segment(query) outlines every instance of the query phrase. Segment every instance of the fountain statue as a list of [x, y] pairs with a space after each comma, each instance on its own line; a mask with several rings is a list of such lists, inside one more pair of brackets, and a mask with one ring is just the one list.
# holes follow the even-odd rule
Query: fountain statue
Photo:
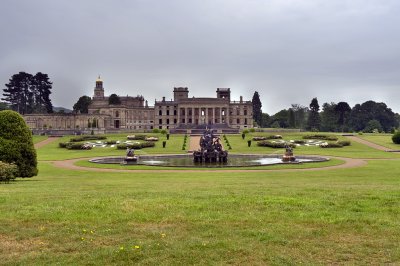
[[206, 162], [204, 163], [220, 162], [225, 163], [227, 162], [228, 152], [223, 150], [220, 142], [220, 138], [214, 135], [213, 130], [207, 129], [203, 134], [203, 135], [200, 139], [200, 149], [193, 152], [193, 160], [195, 163], [199, 163]]
[[292, 162], [296, 160], [296, 158], [293, 154], [293, 150], [292, 147], [291, 147], [287, 144], [286, 143], [285, 148], [286, 150], [284, 155], [282, 157], [282, 161], [285, 162]]
[[135, 156], [134, 153], [134, 149], [130, 147], [127, 147], [126, 155], [124, 159], [124, 164], [129, 164], [136, 163], [138, 159], [138, 156]]

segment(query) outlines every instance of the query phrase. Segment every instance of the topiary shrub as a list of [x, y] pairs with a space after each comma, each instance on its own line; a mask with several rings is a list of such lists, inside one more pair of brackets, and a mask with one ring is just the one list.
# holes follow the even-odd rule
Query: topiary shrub
[[167, 132], [165, 129], [163, 129], [159, 132], [164, 135], [168, 133]]
[[7, 183], [11, 180], [14, 180], [16, 176], [18, 169], [16, 165], [11, 163], [7, 163], [0, 161], [0, 182], [4, 182]]
[[155, 128], [151, 131], [154, 133], [160, 133], [160, 130], [156, 128]]
[[0, 111], [0, 161], [7, 163], [13, 163], [16, 165], [17, 169], [15, 176], [20, 177], [31, 177], [38, 174], [36, 152], [33, 144], [31, 130], [29, 129], [21, 115], [16, 112], [9, 110]]
[[392, 137], [392, 139], [393, 143], [398, 144], [400, 144], [400, 132], [395, 133]]

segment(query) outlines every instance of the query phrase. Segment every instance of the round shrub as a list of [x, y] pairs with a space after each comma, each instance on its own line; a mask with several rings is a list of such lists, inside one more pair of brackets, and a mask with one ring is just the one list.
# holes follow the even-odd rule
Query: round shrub
[[10, 181], [11, 180], [15, 179], [16, 176], [15, 176], [18, 170], [16, 165], [11, 163], [11, 164], [0, 161], [0, 182], [4, 182], [6, 183]]
[[392, 139], [393, 143], [398, 144], [400, 144], [400, 132], [395, 133], [392, 137]]
[[31, 131], [26, 124], [22, 117], [16, 112], [9, 110], [0, 111], [0, 161], [7, 163], [13, 163], [17, 166], [17, 170], [15, 176], [20, 177], [31, 177], [37, 175], [38, 171], [37, 166], [37, 158], [32, 139]]

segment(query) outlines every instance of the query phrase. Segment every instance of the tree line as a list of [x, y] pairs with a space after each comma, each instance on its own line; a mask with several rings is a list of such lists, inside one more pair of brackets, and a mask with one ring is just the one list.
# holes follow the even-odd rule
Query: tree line
[[24, 72], [20, 72], [15, 74], [10, 78], [9, 83], [5, 84], [6, 88], [2, 90], [4, 98], [1, 99], [5, 102], [0, 104], [0, 108], [4, 109], [9, 108], [21, 114], [42, 113], [53, 113], [53, 108], [50, 97], [52, 86], [52, 82], [50, 82], [48, 75], [43, 73], [39, 72], [34, 75]]
[[392, 111], [385, 103], [377, 102], [371, 100], [360, 104], [356, 104], [352, 109], [347, 102], [332, 103], [323, 103], [321, 109], [317, 98], [313, 98], [308, 107], [297, 104], [292, 104], [290, 108], [282, 110], [271, 116], [261, 111], [261, 103], [258, 92], [255, 92], [253, 98], [253, 117], [257, 126], [265, 128], [269, 127], [274, 128], [290, 128], [314, 131], [339, 132], [392, 132], [400, 126], [400, 115]]

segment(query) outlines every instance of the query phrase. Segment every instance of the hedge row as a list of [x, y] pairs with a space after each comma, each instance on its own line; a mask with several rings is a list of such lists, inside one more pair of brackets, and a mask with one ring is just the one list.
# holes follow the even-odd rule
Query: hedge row
[[341, 148], [345, 146], [350, 146], [351, 144], [351, 142], [349, 141], [339, 141], [335, 142], [330, 142], [324, 143], [320, 145], [318, 145], [322, 148]]
[[315, 139], [322, 140], [333, 141], [337, 141], [338, 139], [337, 137], [332, 135], [327, 135], [316, 134], [312, 135], [305, 135], [304, 134], [303, 139]]
[[252, 139], [252, 140], [257, 141], [259, 141], [271, 139], [282, 139], [282, 136], [280, 135], [272, 135], [268, 136], [254, 136]]
[[117, 145], [117, 149], [126, 150], [124, 149], [130, 148], [135, 149], [139, 149], [151, 147], [155, 147], [155, 143], [153, 142], [144, 142], [140, 143], [127, 143], [119, 144]]
[[59, 147], [61, 148], [65, 148], [69, 150], [88, 150], [92, 149], [92, 147], [91, 145], [86, 143], [70, 142], [67, 142], [63, 143], [59, 143]]
[[86, 136], [81, 136], [72, 138], [71, 137], [70, 142], [79, 142], [93, 140], [103, 140], [108, 138], [106, 136], [90, 135], [84, 135]]
[[261, 141], [257, 142], [257, 145], [261, 147], [281, 148], [286, 148], [286, 146], [288, 146], [292, 148], [296, 148], [296, 145], [291, 143], [279, 142], [264, 141]]

